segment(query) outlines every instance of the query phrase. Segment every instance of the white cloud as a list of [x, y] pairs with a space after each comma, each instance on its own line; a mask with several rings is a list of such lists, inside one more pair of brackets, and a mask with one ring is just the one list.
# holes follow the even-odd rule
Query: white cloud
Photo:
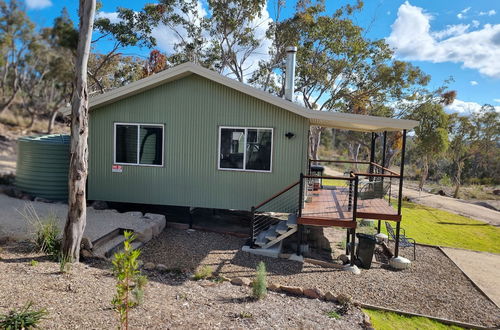
[[468, 7], [464, 9], [459, 13], [457, 14], [457, 18], [462, 19], [466, 18], [465, 14], [472, 8], [470, 7]]
[[470, 80], [470, 85], [475, 86], [479, 84], [477, 81], [472, 80], [471, 82]]
[[480, 24], [481, 23], [477, 20], [472, 20], [472, 27], [475, 28], [479, 26]]
[[[455, 100], [451, 105], [445, 107], [445, 110], [450, 113], [458, 113], [464, 115], [469, 115], [473, 113], [478, 112], [481, 108], [483, 106], [478, 103], [474, 102], [469, 102], [456, 99]], [[496, 111], [500, 113], [500, 106], [495, 106]]]
[[495, 101], [493, 102], [500, 103], [500, 98], [496, 98], [492, 100]]
[[464, 34], [469, 28], [470, 26], [468, 23], [467, 25], [463, 24], [459, 24], [457, 25], [447, 25], [446, 29], [444, 30], [439, 31], [435, 32], [432, 32], [431, 35], [432, 36], [437, 39], [442, 39], [448, 37]]
[[25, 0], [26, 4], [28, 9], [43, 9], [52, 6], [52, 4], [51, 0]]
[[492, 16], [496, 14], [496, 11], [493, 9], [486, 12], [482, 12], [484, 11], [479, 12], [479, 15], [482, 16]]
[[[493, 77], [500, 78], [500, 40], [500, 24], [493, 25], [485, 24], [481, 30], [468, 31], [461, 25], [449, 27], [444, 31], [431, 32], [430, 21], [432, 17], [419, 7], [413, 6], [408, 2], [406, 2], [399, 7], [396, 21], [392, 24], [392, 31], [386, 42], [396, 50], [396, 56], [409, 60], [430, 61], [436, 63], [448, 62], [461, 63], [464, 68], [474, 69], [485, 75]], [[444, 39], [436, 38], [436, 34]]]
[[107, 18], [109, 19], [111, 23], [117, 23], [121, 20], [118, 17], [118, 13], [116, 12], [104, 12], [100, 11], [96, 14], [96, 18]]

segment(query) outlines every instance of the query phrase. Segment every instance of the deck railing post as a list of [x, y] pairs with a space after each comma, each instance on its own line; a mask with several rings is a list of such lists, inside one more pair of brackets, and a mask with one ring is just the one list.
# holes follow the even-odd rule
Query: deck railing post
[[[406, 137], [407, 131], [403, 129], [402, 144], [401, 155], [400, 176], [398, 200], [398, 215], [402, 215], [402, 201], [403, 187], [404, 165], [405, 159]], [[398, 258], [399, 248], [400, 225], [401, 220], [397, 222], [396, 227], [396, 234], [395, 251], [394, 256]]]
[[[355, 174], [354, 181], [354, 185], [353, 206], [353, 211], [352, 209], [353, 217], [353, 222], [356, 222], [357, 218], [357, 203], [358, 193], [359, 177]], [[354, 264], [355, 248], [355, 242], [356, 224], [352, 230], [352, 235], [351, 242], [352, 240], [351, 247], [351, 257], [350, 255], [351, 266], [355, 265]]]
[[[351, 180], [349, 180], [349, 185], [348, 202], [348, 211], [350, 211], [352, 210], [352, 206], [353, 188], [353, 181]], [[353, 174], [353, 173], [351, 170], [350, 175], [351, 178]]]
[[298, 208], [297, 227], [297, 255], [299, 256], [301, 255], [302, 235], [302, 229], [303, 231], [302, 225], [299, 224], [300, 217], [302, 216], [302, 211], [304, 199], [303, 197], [304, 189], [304, 177], [303, 173], [300, 173], [299, 194]]

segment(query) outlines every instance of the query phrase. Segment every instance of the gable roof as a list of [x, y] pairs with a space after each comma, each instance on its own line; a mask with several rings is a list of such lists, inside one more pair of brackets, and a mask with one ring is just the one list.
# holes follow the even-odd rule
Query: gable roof
[[124, 86], [90, 98], [89, 102], [89, 106], [92, 111], [103, 106], [142, 92], [168, 82], [177, 80], [192, 74], [195, 74], [215, 82], [251, 96], [308, 119], [312, 125], [359, 131], [373, 132], [409, 130], [418, 125], [417, 121], [345, 113], [311, 110], [299, 105], [271, 94], [222, 75], [193, 63], [188, 62], [134, 82]]

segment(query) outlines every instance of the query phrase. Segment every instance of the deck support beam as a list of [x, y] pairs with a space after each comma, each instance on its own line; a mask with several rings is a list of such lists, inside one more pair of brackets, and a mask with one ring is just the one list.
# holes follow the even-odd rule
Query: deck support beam
[[[303, 173], [300, 173], [299, 193], [298, 210], [298, 220], [300, 219], [302, 215], [302, 211], [304, 200], [304, 195], [303, 197], [304, 189], [304, 177]], [[302, 242], [303, 236], [302, 238], [303, 232], [303, 225], [299, 224], [299, 221], [297, 221], [297, 256], [301, 256], [302, 254], [301, 248]], [[309, 164], [309, 169], [310, 167], [310, 162]]]
[[[400, 175], [399, 189], [398, 200], [398, 215], [402, 215], [402, 203], [403, 185], [404, 167], [405, 157], [406, 139], [407, 131], [403, 129], [402, 142], [401, 156]], [[394, 256], [398, 258], [399, 250], [400, 225], [400, 224], [399, 220], [396, 225], [396, 234], [395, 251]]]

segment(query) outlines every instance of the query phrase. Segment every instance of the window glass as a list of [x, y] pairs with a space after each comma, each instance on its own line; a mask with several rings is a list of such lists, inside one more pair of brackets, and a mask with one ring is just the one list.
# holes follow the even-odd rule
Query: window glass
[[116, 125], [116, 135], [115, 139], [116, 143], [115, 148], [116, 155], [115, 161], [118, 163], [128, 163], [137, 164], [137, 132], [138, 126], [134, 125]]
[[245, 129], [238, 129], [222, 128], [220, 135], [220, 168], [233, 169], [243, 169], [244, 156], [245, 148]]
[[139, 163], [146, 165], [162, 165], [162, 148], [163, 136], [162, 127], [156, 126], [140, 125], [140, 159]]
[[246, 169], [251, 170], [270, 171], [271, 167], [271, 153], [272, 135], [272, 131], [268, 129], [247, 129], [247, 142]]

